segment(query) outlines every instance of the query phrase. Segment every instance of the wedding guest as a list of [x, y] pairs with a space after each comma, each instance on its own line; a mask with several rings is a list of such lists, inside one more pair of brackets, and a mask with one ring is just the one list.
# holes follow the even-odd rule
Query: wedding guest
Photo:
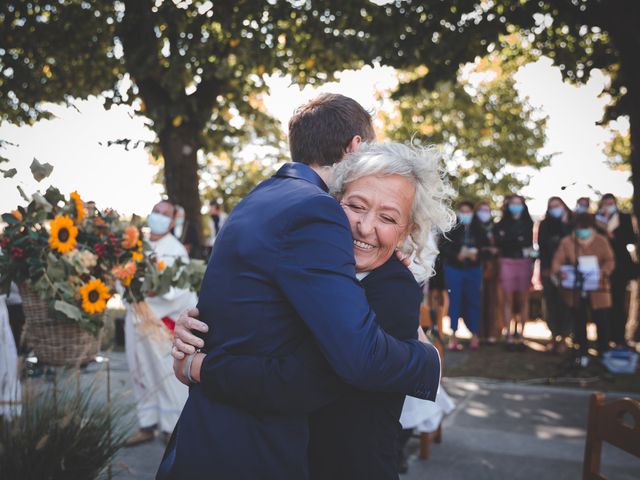
[[581, 197], [577, 199], [576, 204], [574, 211], [576, 214], [583, 213], [589, 213], [590, 209], [591, 201], [589, 197]]
[[[447, 314], [449, 306], [449, 296], [446, 288], [442, 260], [442, 256], [438, 253], [435, 259], [433, 267], [434, 271], [432, 276], [427, 279], [427, 284], [426, 293], [424, 301], [429, 318], [429, 323], [432, 329], [434, 329], [438, 336], [436, 344], [439, 349], [444, 347], [444, 341], [442, 337], [442, 322], [445, 315]], [[436, 243], [440, 244], [441, 240]]]
[[[496, 242], [499, 249], [500, 261], [500, 282], [503, 293], [504, 323], [506, 331], [506, 338], [507, 344], [517, 343], [521, 343], [525, 324], [529, 315], [529, 292], [533, 270], [531, 257], [533, 241], [533, 222], [529, 214], [524, 198], [518, 194], [506, 198], [502, 218], [496, 227]], [[515, 315], [514, 308], [516, 301], [519, 307], [519, 315]], [[514, 319], [514, 333], [511, 332], [511, 323]]]
[[481, 298], [482, 268], [479, 250], [487, 245], [487, 239], [483, 231], [477, 223], [473, 223], [473, 203], [466, 201], [461, 201], [457, 207], [457, 224], [443, 239], [440, 249], [443, 258], [445, 281], [449, 296], [449, 316], [453, 333], [448, 344], [448, 350], [459, 350], [461, 346], [456, 335], [459, 318], [463, 316], [465, 324], [471, 333], [472, 337], [469, 347], [476, 350], [479, 346], [479, 332], [481, 312]]
[[209, 212], [209, 228], [210, 234], [206, 244], [209, 249], [212, 249], [219, 232], [224, 225], [228, 216], [224, 211], [220, 200], [215, 199], [210, 201]]
[[6, 307], [6, 295], [2, 294], [0, 297], [0, 422], [12, 416], [20, 413], [21, 386], [18, 366], [19, 362], [18, 353], [9, 321], [9, 313]]
[[179, 205], [175, 205], [176, 212], [175, 217], [175, 225], [173, 228], [172, 233], [184, 246], [188, 253], [190, 258], [202, 258], [200, 242], [200, 238], [197, 231], [197, 227], [191, 222], [187, 220], [184, 208]]
[[545, 217], [540, 224], [538, 232], [538, 239], [541, 277], [543, 288], [543, 295], [545, 307], [545, 320], [551, 332], [551, 341], [548, 350], [563, 354], [566, 350], [566, 339], [571, 335], [571, 320], [565, 304], [561, 299], [559, 289], [551, 277], [551, 264], [562, 238], [570, 234], [572, 230], [572, 215], [570, 210], [561, 198], [555, 196], [549, 198]]
[[495, 237], [495, 224], [490, 203], [481, 200], [476, 206], [475, 210], [474, 221], [479, 227], [486, 239], [486, 245], [480, 248], [480, 256], [482, 263], [483, 274], [482, 295], [482, 310], [479, 335], [481, 339], [485, 339], [492, 343], [499, 338], [503, 323], [502, 319], [503, 313], [501, 307], [501, 295], [499, 281], [499, 273], [498, 250]]
[[[136, 408], [140, 429], [128, 439], [127, 446], [134, 446], [154, 439], [156, 430], [162, 432], [166, 442], [174, 428], [188, 395], [188, 390], [173, 376], [173, 363], [171, 355], [172, 336], [170, 329], [181, 312], [196, 305], [197, 297], [195, 293], [185, 289], [172, 288], [162, 296], [149, 296], [144, 299], [153, 317], [129, 304], [125, 317], [125, 346], [136, 402]], [[171, 202], [164, 200], [156, 204], [147, 220], [150, 231], [150, 243], [158, 260], [170, 267], [178, 258], [187, 263], [189, 259], [186, 249], [171, 232], [175, 225], [176, 209]]]
[[10, 286], [10, 291], [6, 299], [6, 305], [9, 317], [9, 321], [16, 345], [19, 353], [22, 353], [25, 348], [21, 341], [22, 339], [22, 333], [25, 321], [22, 298], [20, 294], [19, 289], [16, 283], [12, 282]]
[[635, 244], [638, 239], [633, 227], [630, 215], [619, 211], [616, 197], [610, 193], [603, 195], [600, 202], [595, 224], [598, 231], [606, 237], [609, 241], [615, 257], [615, 269], [610, 277], [611, 285], [612, 304], [611, 313], [611, 340], [618, 346], [626, 346], [625, 332], [627, 320], [626, 297], [628, 284], [634, 273], [634, 266], [627, 246]]
[[[573, 234], [562, 239], [553, 258], [551, 269], [551, 273], [558, 278], [562, 286], [562, 297], [566, 304], [571, 308], [574, 321], [574, 332], [575, 340], [579, 347], [578, 364], [582, 367], [588, 366], [587, 321], [589, 315], [596, 324], [598, 352], [600, 356], [608, 349], [610, 308], [612, 304], [612, 297], [610, 285], [610, 278], [615, 266], [615, 261], [613, 252], [606, 237], [596, 232], [594, 228], [594, 217], [586, 212], [576, 215], [575, 228]], [[597, 268], [599, 272], [599, 281], [595, 290], [586, 290], [585, 279], [574, 273], [578, 267], [577, 262], [582, 257], [595, 257], [597, 261]], [[565, 283], [570, 273], [562, 270], [562, 266], [568, 266], [574, 277], [573, 283], [569, 285]]]

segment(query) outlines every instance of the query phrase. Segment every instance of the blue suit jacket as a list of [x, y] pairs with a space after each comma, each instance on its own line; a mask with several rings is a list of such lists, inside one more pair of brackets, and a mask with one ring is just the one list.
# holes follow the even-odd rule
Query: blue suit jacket
[[[255, 413], [237, 404], [231, 405], [215, 399], [218, 389], [217, 368], [224, 355], [247, 355], [275, 358], [296, 353], [321, 381], [309, 381], [309, 388], [320, 392], [319, 404], [327, 403], [339, 393], [342, 384], [324, 373], [324, 360], [317, 360], [317, 349], [343, 381], [362, 389], [406, 393], [422, 398], [433, 398], [439, 367], [435, 371], [431, 351], [415, 340], [399, 341], [385, 334], [378, 326], [355, 274], [351, 233], [345, 216], [337, 202], [329, 196], [320, 177], [308, 166], [293, 163], [285, 165], [275, 176], [260, 185], [238, 205], [219, 234], [201, 289], [199, 305], [201, 319], [209, 325], [211, 331], [205, 341], [206, 356], [201, 372], [201, 384], [193, 386], [175, 432], [175, 441], [166, 453], [157, 478], [308, 479], [307, 449], [309, 430], [306, 412], [287, 410], [287, 414]], [[326, 378], [326, 384], [316, 387]]]

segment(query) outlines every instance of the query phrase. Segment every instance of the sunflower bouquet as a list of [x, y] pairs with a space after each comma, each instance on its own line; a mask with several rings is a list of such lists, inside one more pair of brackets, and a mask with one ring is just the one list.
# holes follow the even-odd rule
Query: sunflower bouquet
[[6, 226], [0, 237], [0, 288], [4, 293], [8, 291], [12, 282], [35, 292], [48, 303], [50, 313], [57, 319], [77, 322], [82, 329], [97, 335], [103, 324], [103, 315], [108, 301], [114, 293], [112, 267], [118, 263], [142, 259], [144, 247], [139, 239], [133, 244], [126, 241], [127, 232], [132, 228], [139, 232], [138, 227], [132, 226], [123, 227], [123, 223], [114, 211], [100, 212], [96, 209], [88, 210], [77, 192], [72, 192], [67, 198], [55, 187], [49, 187], [44, 194], [36, 193], [26, 207], [20, 206], [14, 211], [1, 215]]

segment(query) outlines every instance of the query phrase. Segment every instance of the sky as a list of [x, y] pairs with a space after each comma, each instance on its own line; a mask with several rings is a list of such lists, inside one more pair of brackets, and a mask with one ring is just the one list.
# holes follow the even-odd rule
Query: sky
[[[99, 208], [111, 207], [123, 214], [147, 214], [162, 194], [162, 186], [152, 183], [156, 170], [143, 147], [126, 151], [122, 146], [107, 146], [106, 141], [129, 138], [151, 141], [155, 137], [145, 126], [144, 119], [132, 115], [127, 106], [115, 107], [106, 112], [98, 98], [83, 101], [76, 101], [74, 107], [50, 106], [55, 118], [29, 126], [0, 125], [0, 138], [16, 145], [5, 148], [0, 154], [10, 159], [10, 163], [0, 165], [4, 169], [14, 167], [20, 172], [12, 179], [0, 179], [0, 212], [9, 211], [22, 202], [15, 186], [19, 184], [28, 194], [53, 184], [66, 194], [76, 189], [84, 200], [94, 200]], [[606, 99], [599, 97], [607, 79], [596, 72], [585, 86], [574, 86], [563, 83], [558, 69], [551, 66], [551, 60], [543, 59], [520, 69], [516, 77], [518, 91], [548, 116], [547, 141], [544, 151], [556, 153], [550, 166], [534, 173], [522, 193], [531, 199], [528, 203], [531, 212], [536, 215], [544, 214], [548, 196], [561, 195], [571, 207], [579, 196], [597, 197], [588, 185], [602, 192], [611, 192], [620, 197], [631, 197], [632, 190], [627, 173], [613, 171], [606, 164], [601, 148], [611, 133], [595, 123], [601, 119]], [[352, 97], [373, 113], [388, 107], [388, 100], [380, 99], [377, 93], [387, 91], [397, 83], [392, 69], [385, 67], [367, 67], [361, 70], [341, 72], [338, 82], [329, 83], [317, 88], [292, 86], [287, 78], [274, 77], [269, 80], [271, 94], [265, 100], [266, 107], [282, 124], [284, 129], [294, 109], [321, 92], [336, 92]], [[39, 185], [33, 180], [28, 167], [33, 159], [53, 164], [53, 174]], [[562, 191], [561, 186], [572, 185]]]

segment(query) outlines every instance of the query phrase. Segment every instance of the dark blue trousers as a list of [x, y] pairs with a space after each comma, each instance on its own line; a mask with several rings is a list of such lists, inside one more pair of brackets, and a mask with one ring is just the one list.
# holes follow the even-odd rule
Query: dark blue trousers
[[459, 318], [462, 317], [467, 327], [473, 334], [477, 335], [479, 331], [481, 312], [482, 266], [462, 268], [453, 267], [445, 264], [444, 268], [445, 276], [445, 282], [449, 295], [449, 315], [451, 322], [451, 328], [454, 332], [457, 330]]

